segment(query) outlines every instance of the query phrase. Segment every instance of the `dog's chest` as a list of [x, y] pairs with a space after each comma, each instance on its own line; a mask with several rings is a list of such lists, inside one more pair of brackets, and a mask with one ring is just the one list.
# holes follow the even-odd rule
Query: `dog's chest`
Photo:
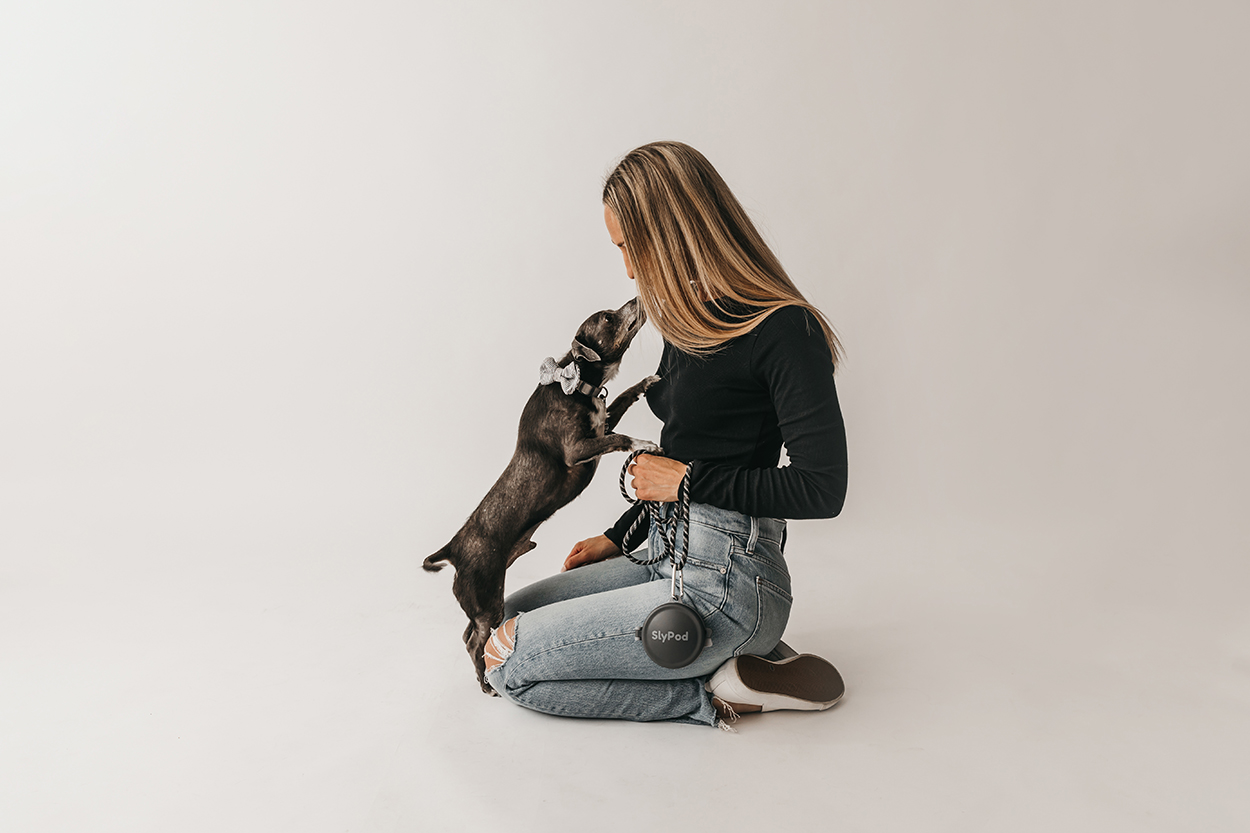
[[593, 410], [591, 411], [590, 418], [591, 428], [596, 436], [603, 436], [605, 432], [606, 420], [606, 407], [602, 399], [596, 398]]

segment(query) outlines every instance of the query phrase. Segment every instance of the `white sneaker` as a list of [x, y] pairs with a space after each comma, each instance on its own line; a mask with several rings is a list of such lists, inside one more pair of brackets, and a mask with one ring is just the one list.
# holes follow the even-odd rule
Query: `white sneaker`
[[845, 688], [841, 675], [831, 663], [816, 655], [800, 654], [775, 662], [757, 656], [747, 655], [731, 658], [712, 675], [705, 687], [713, 696], [727, 703], [745, 706], [760, 706], [762, 711], [783, 710], [824, 710], [836, 704], [844, 696]]
[[775, 662], [798, 655], [796, 651], [783, 641], [779, 641], [772, 651], [763, 655], [766, 659]]

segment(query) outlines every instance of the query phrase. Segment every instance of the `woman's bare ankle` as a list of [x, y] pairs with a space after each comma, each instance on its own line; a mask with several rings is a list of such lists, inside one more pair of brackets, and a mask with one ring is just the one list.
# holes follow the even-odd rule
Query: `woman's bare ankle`
[[762, 707], [757, 705], [733, 703], [714, 697], [712, 700], [713, 705], [719, 717], [723, 720], [734, 720], [740, 715], [762, 711]]

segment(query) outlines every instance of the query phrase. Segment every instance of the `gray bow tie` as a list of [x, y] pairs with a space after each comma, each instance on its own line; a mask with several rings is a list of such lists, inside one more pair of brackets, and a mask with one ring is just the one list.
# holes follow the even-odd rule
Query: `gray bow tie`
[[571, 394], [580, 387], [580, 371], [575, 360], [571, 362], [563, 368], [558, 367], [553, 357], [547, 357], [543, 362], [540, 368], [540, 385], [547, 385], [557, 381], [566, 395]]

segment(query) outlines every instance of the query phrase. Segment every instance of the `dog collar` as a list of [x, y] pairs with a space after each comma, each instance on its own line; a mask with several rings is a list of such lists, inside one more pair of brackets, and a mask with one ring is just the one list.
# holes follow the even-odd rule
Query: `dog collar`
[[579, 368], [576, 361], [572, 361], [563, 368], [559, 368], [553, 357], [546, 357], [540, 367], [540, 374], [539, 385], [558, 383], [565, 394], [582, 393], [595, 398], [606, 399], [607, 395], [607, 390], [605, 386], [595, 387], [581, 380]]

